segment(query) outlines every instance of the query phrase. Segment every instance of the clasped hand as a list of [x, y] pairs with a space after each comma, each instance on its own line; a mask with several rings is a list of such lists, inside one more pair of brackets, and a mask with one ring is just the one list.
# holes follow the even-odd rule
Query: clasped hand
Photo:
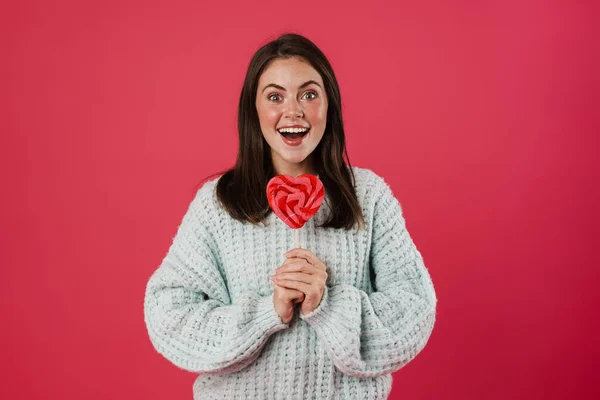
[[327, 278], [326, 265], [319, 259], [309, 249], [296, 248], [283, 255], [287, 258], [280, 267], [275, 270], [276, 274], [270, 277], [274, 283], [274, 293], [273, 298], [275, 309], [284, 323], [289, 323], [294, 314], [294, 304], [301, 303], [300, 311], [302, 315], [306, 315], [316, 309], [320, 303], [324, 292]]

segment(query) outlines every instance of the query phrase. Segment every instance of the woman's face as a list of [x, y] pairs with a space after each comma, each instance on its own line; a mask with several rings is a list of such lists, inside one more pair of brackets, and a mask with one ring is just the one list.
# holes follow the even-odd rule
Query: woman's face
[[322, 79], [318, 72], [308, 63], [298, 56], [293, 58], [277, 59], [270, 64], [260, 77], [256, 97], [256, 106], [263, 136], [271, 148], [271, 153], [274, 166], [277, 173], [290, 175], [295, 177], [303, 173], [314, 173], [309, 156], [318, 145], [323, 136], [326, 125], [328, 103]]

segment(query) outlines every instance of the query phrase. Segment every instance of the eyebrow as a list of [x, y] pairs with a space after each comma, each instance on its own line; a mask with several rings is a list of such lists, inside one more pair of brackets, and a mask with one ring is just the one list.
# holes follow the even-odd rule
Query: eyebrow
[[[310, 80], [306, 82], [299, 86], [299, 89], [305, 88], [311, 84], [315, 84], [316, 85], [322, 89], [321, 85], [319, 85], [316, 81], [312, 80]], [[279, 85], [272, 83], [270, 83], [264, 87], [262, 92], [264, 92], [267, 88], [272, 87], [276, 88], [283, 91], [286, 91], [286, 89]]]

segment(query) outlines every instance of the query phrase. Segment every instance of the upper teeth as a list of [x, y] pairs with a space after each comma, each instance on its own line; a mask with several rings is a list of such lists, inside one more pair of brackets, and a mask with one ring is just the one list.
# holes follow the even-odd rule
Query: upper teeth
[[306, 128], [280, 128], [278, 131], [281, 133], [303, 133], [308, 131], [310, 129]]

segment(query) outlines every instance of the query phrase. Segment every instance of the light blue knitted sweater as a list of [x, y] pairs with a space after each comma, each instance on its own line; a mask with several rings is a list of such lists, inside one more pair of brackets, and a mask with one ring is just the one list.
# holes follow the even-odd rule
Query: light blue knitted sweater
[[429, 273], [406, 228], [400, 205], [385, 181], [371, 170], [353, 167], [359, 204], [362, 208], [366, 224], [366, 230], [351, 230], [315, 227], [326, 220], [329, 198], [300, 231], [301, 246], [309, 249], [327, 265], [328, 279], [323, 298], [318, 308], [303, 317], [297, 313], [289, 324], [283, 324], [273, 307], [273, 283], [269, 278], [285, 259], [283, 254], [295, 246], [295, 233], [272, 212], [262, 226], [239, 222], [231, 218], [217, 201], [215, 189], [218, 178], [204, 184], [191, 203], [164, 259], [147, 284], [144, 309], [149, 336], [157, 351], [178, 367], [200, 374], [193, 386], [193, 399], [386, 399], [391, 389], [392, 373], [408, 363], [423, 349], [431, 334], [435, 320], [437, 299]]

